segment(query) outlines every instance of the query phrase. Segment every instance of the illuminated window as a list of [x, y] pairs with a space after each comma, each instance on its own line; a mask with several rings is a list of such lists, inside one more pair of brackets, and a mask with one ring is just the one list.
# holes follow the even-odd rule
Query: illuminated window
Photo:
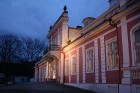
[[76, 64], [77, 58], [76, 60], [76, 55], [72, 56], [72, 67], [71, 72], [72, 70], [72, 75], [75, 75], [76, 73]]
[[86, 52], [86, 72], [93, 72], [94, 63], [93, 58], [93, 48], [89, 48], [91, 49], [87, 49]]
[[135, 56], [136, 54], [135, 61], [136, 65], [140, 64], [140, 28], [134, 32], [134, 38], [135, 52]]
[[66, 76], [69, 75], [69, 59], [66, 59], [65, 62], [65, 74]]
[[107, 64], [108, 70], [114, 69], [118, 69], [119, 63], [118, 50], [117, 39], [116, 38], [112, 40], [108, 42], [107, 41], [106, 48], [106, 53], [107, 59], [106, 57], [107, 60]]

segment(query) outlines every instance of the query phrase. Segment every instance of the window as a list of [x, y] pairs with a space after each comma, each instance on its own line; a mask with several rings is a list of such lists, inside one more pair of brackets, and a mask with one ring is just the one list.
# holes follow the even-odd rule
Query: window
[[55, 45], [58, 45], [58, 34], [56, 34], [55, 39]]
[[119, 65], [119, 61], [118, 50], [117, 39], [113, 39], [115, 40], [112, 40], [106, 44], [106, 53], [107, 59], [106, 57], [107, 61], [107, 66], [108, 70], [114, 69], [118, 69]]
[[86, 50], [86, 72], [93, 72], [94, 63], [93, 62], [93, 48], [89, 48], [91, 49]]
[[116, 5], [119, 1], [120, 0], [109, 0], [110, 4], [110, 7], [112, 7]]
[[140, 64], [140, 29], [139, 29], [135, 31], [134, 34], [134, 44], [135, 48], [134, 46], [135, 50], [135, 56], [136, 54], [135, 61], [136, 65]]
[[62, 43], [62, 31], [60, 31], [60, 38], [59, 36], [60, 42], [60, 46]]
[[77, 58], [76, 60], [76, 55], [72, 56], [72, 67], [71, 72], [72, 70], [72, 75], [75, 75], [76, 73], [76, 64]]
[[66, 76], [69, 75], [69, 59], [66, 59], [65, 62], [65, 74]]

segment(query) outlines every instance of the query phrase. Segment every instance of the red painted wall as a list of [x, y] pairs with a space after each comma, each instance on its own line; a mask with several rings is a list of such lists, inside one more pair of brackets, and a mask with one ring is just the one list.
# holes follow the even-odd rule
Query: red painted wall
[[76, 83], [76, 75], [71, 75], [71, 83]]
[[86, 83], [95, 83], [95, 77], [94, 73], [86, 73]]
[[119, 83], [119, 71], [117, 70], [113, 70], [115, 71], [107, 71], [106, 74], [106, 82], [110, 84], [115, 84]]
[[68, 83], [69, 83], [69, 76], [65, 76], [65, 81], [63, 82]]
[[140, 9], [138, 9], [134, 11], [126, 16], [126, 18], [127, 20], [133, 17], [138, 14], [140, 14]]
[[140, 82], [140, 79], [132, 79], [132, 84], [138, 84], [139, 86]]

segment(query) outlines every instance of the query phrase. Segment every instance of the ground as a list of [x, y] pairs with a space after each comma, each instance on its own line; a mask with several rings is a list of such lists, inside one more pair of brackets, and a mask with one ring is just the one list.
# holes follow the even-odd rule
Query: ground
[[31, 82], [21, 82], [23, 83], [9, 84], [8, 86], [2, 85], [0, 85], [0, 93], [95, 93], [93, 92], [77, 88], [64, 85], [56, 84], [58, 83], [47, 82], [43, 83]]

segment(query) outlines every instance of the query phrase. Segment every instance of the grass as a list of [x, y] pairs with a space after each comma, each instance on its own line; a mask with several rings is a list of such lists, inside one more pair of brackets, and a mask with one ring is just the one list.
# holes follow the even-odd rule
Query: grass
[[14, 89], [5, 89], [7, 90], [3, 89], [0, 89], [0, 93], [30, 93], [26, 90], [22, 90]]

